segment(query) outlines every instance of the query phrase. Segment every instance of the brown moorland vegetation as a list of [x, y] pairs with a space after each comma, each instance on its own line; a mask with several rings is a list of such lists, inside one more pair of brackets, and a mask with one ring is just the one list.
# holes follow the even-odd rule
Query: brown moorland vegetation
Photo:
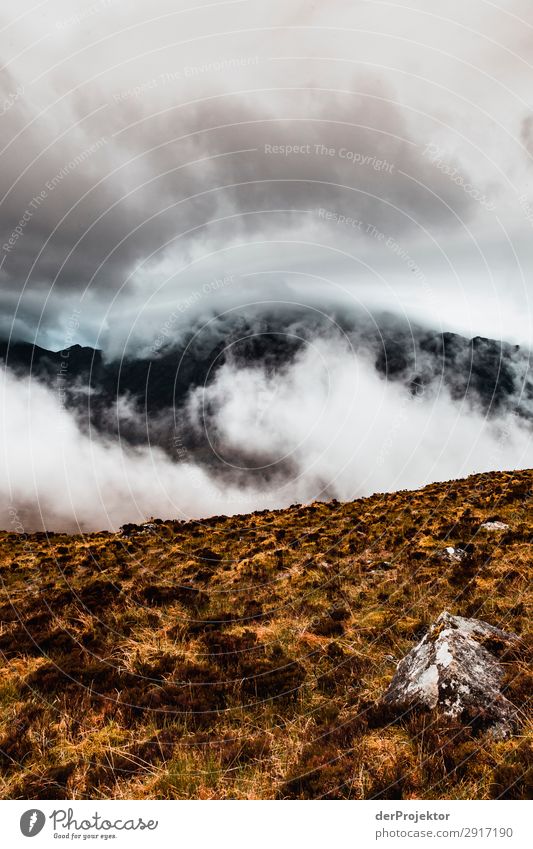
[[[344, 504], [333, 502], [193, 522], [161, 521], [125, 526], [122, 533], [0, 535], [0, 796], [7, 799], [162, 798], [353, 798], [413, 799], [526, 798], [532, 793], [532, 736], [528, 717], [531, 677], [527, 654], [531, 616], [531, 532], [533, 513], [533, 471], [479, 475], [414, 491], [380, 495]], [[513, 737], [496, 741], [479, 723], [452, 720], [426, 710], [393, 716], [380, 701], [400, 661], [442, 611], [480, 619], [521, 636], [523, 649], [505, 660], [505, 693], [522, 718]], [[460, 545], [469, 554], [457, 563], [446, 557], [443, 548]], [[501, 520], [509, 529], [487, 531], [479, 527], [486, 519]]]

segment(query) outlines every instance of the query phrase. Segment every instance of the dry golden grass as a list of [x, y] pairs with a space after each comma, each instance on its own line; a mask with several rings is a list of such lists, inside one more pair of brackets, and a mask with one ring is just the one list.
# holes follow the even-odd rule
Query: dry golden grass
[[[18, 536], [1, 532], [0, 576], [3, 596], [0, 611], [0, 796], [11, 798], [525, 798], [532, 792], [531, 726], [527, 722], [532, 673], [525, 654], [531, 617], [531, 523], [533, 512], [533, 471], [481, 475], [416, 491], [374, 496], [347, 504], [329, 503], [192, 523], [156, 520], [155, 529], [131, 526], [122, 534]], [[506, 663], [506, 692], [524, 718], [514, 737], [497, 742], [482, 730], [426, 712], [393, 717], [379, 703], [399, 661], [445, 608], [455, 614], [478, 617], [523, 637], [524, 652]], [[467, 561], [449, 563], [438, 551], [460, 542], [473, 544]], [[510, 526], [503, 533], [478, 530], [487, 518], [498, 518]]]

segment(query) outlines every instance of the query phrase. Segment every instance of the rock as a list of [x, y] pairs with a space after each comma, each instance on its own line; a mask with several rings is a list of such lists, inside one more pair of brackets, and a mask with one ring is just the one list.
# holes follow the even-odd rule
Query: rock
[[502, 531], [510, 529], [508, 525], [500, 521], [494, 520], [496, 521], [487, 521], [480, 525], [480, 529], [487, 531]]
[[438, 557], [450, 563], [459, 563], [463, 561], [468, 555], [466, 551], [463, 548], [450, 546], [437, 552], [436, 552]]
[[384, 704], [403, 710], [418, 706], [433, 709], [439, 708], [445, 715], [467, 722], [475, 721], [497, 737], [505, 737], [511, 733], [516, 713], [514, 706], [502, 695], [501, 688], [504, 672], [497, 657], [506, 649], [521, 642], [516, 635], [507, 633], [480, 620], [463, 618], [443, 612], [424, 637], [398, 665], [396, 673], [383, 699]]

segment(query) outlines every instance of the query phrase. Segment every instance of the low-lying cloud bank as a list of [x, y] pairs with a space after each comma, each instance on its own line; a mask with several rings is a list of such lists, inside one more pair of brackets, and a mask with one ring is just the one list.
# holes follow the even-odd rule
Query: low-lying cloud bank
[[[115, 529], [127, 521], [142, 521], [151, 516], [198, 517], [220, 512], [244, 512], [254, 508], [254, 503], [245, 493], [219, 486], [199, 466], [188, 462], [175, 464], [158, 448], [133, 449], [95, 433], [89, 435], [81, 431], [74, 417], [61, 406], [53, 392], [31, 380], [18, 380], [7, 371], [1, 371], [0, 379], [3, 414], [2, 427], [2, 450], [0, 464], [0, 525], [7, 530], [84, 530]], [[274, 500], [265, 493], [260, 500], [263, 507], [272, 505]]]
[[418, 392], [379, 376], [370, 360], [341, 340], [318, 337], [303, 348], [294, 360], [275, 373], [263, 365], [239, 366], [229, 360], [220, 368], [212, 382], [191, 392], [184, 407], [169, 416], [168, 428], [172, 428], [174, 414], [185, 427], [207, 437], [211, 455], [208, 459], [185, 450], [177, 463], [159, 448], [148, 445], [134, 448], [95, 431], [86, 432], [62, 405], [58, 394], [33, 380], [16, 378], [7, 369], [0, 372], [2, 407], [0, 478], [0, 525], [7, 530], [84, 530], [115, 529], [125, 522], [140, 522], [152, 516], [186, 518], [245, 512], [332, 497], [347, 500], [375, 492], [418, 487], [435, 480], [444, 480], [488, 470], [522, 468], [533, 465], [531, 430], [527, 420], [508, 410], [490, 418], [460, 400], [452, 400], [446, 388], [437, 382]]

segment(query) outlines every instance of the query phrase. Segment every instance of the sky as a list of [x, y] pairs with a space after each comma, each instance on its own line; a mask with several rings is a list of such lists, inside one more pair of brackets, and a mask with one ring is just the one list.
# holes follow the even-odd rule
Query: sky
[[[2, 58], [1, 82], [0, 333], [61, 349], [73, 313], [79, 314], [78, 342], [101, 346], [109, 357], [147, 352], [168, 316], [185, 301], [189, 309], [253, 302], [268, 297], [323, 304], [341, 298], [348, 309], [388, 309], [435, 327], [531, 345], [530, 275], [533, 216], [533, 120], [528, 52], [533, 24], [533, 9], [525, 0], [450, 2], [445, 8], [434, 0], [339, 2], [169, 2], [133, 4], [120, 0], [49, 1], [3, 9], [0, 27]], [[215, 288], [225, 276], [232, 285]]]
[[[296, 305], [328, 315], [394, 315], [416, 326], [532, 346], [533, 185], [532, 8], [530, 0], [450, 0], [445, 4], [432, 0], [268, 0], [152, 0], [151, 4], [111, 0], [45, 0], [1, 7], [0, 31], [0, 340], [32, 342], [59, 351], [75, 343], [101, 348], [106, 360], [151, 356], [166, 341], [177, 342], [193, 327], [216, 327], [216, 317]], [[267, 370], [223, 368], [213, 383], [192, 393], [183, 412], [191, 428], [206, 428], [202, 410], [216, 410], [211, 426], [223, 445], [291, 459], [293, 474], [276, 489], [218, 480], [193, 460], [173, 465], [159, 449], [131, 449], [84, 432], [51, 390], [1, 374], [0, 520], [5, 527], [14, 511], [32, 526], [96, 529], [159, 513], [186, 517], [277, 506], [327, 495], [346, 498], [492, 469], [532, 466], [530, 431], [513, 413], [489, 422], [480, 410], [466, 410], [442, 390], [415, 401], [398, 388], [380, 380], [365, 359], [356, 359], [333, 338], [314, 340], [275, 384]]]

